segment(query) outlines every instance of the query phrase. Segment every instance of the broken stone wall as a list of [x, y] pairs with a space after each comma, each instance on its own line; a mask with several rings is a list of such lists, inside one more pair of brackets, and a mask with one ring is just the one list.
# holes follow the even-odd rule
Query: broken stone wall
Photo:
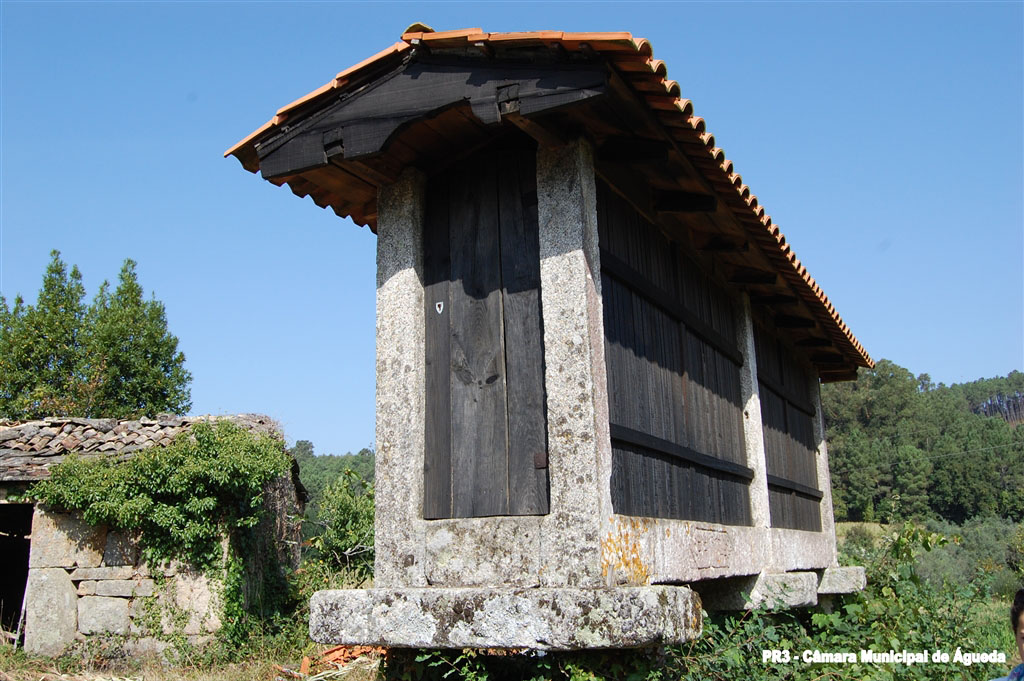
[[221, 581], [175, 563], [155, 569], [140, 561], [138, 544], [123, 533], [84, 523], [76, 514], [58, 513], [37, 506], [34, 514], [26, 601], [25, 650], [33, 654], [57, 656], [94, 636], [116, 642], [129, 655], [159, 652], [169, 646], [172, 638], [200, 645], [221, 627]]
[[[221, 628], [223, 581], [176, 562], [158, 568], [142, 562], [137, 542], [121, 532], [87, 524], [75, 513], [60, 513], [37, 506], [33, 517], [26, 602], [25, 645], [27, 652], [56, 657], [93, 637], [111, 641], [129, 655], [160, 653], [175, 641], [202, 646]], [[246, 607], [258, 606], [266, 583], [281, 584], [289, 572], [298, 567], [305, 493], [298, 481], [298, 467], [269, 483], [264, 494], [264, 514], [249, 545], [235, 548], [244, 561], [243, 595]]]

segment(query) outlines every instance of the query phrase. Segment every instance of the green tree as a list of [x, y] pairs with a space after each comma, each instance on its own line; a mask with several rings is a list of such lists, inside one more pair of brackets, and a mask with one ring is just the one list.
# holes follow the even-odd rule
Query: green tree
[[124, 262], [116, 290], [110, 295], [107, 282], [103, 283], [89, 311], [89, 333], [86, 344], [90, 363], [90, 373], [97, 387], [95, 393], [95, 410], [109, 417], [121, 418], [164, 411], [183, 414], [191, 406], [188, 386], [192, 377], [184, 367], [184, 354], [177, 349], [178, 339], [168, 332], [164, 305], [154, 298], [146, 301], [136, 275], [136, 263], [129, 259]]
[[371, 578], [373, 573], [374, 553], [374, 487], [349, 468], [342, 475], [328, 484], [324, 490], [317, 513], [317, 523], [322, 530], [311, 542], [321, 557], [336, 568], [349, 570], [363, 579]]
[[164, 411], [183, 413], [190, 409], [190, 374], [184, 367], [184, 355], [177, 350], [177, 338], [168, 332], [163, 305], [154, 299], [144, 302], [133, 261], [125, 260], [117, 288], [112, 295], [105, 281], [90, 307], [84, 304], [85, 290], [77, 267], [68, 268], [54, 249], [35, 305], [26, 305], [19, 294], [11, 307], [0, 296], [0, 418], [27, 419], [48, 416], [123, 417], [151, 415]]
[[83, 337], [86, 308], [83, 301], [85, 293], [78, 267], [69, 270], [55, 249], [43, 278], [43, 283], [35, 305], [25, 305], [20, 295], [15, 298], [13, 308], [9, 309], [4, 299], [0, 296], [0, 414], [9, 418], [30, 418], [44, 415], [70, 413], [81, 395], [84, 384], [83, 376], [84, 362]]
[[929, 506], [928, 487], [932, 470], [932, 465], [925, 452], [912, 445], [901, 445], [896, 451], [897, 463], [893, 468], [893, 482], [894, 488], [899, 496], [898, 515], [903, 518], [925, 518], [931, 515]]

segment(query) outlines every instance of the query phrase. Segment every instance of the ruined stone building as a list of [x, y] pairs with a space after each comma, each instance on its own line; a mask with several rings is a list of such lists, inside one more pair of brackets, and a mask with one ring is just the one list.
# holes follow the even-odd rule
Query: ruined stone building
[[316, 641], [404, 646], [573, 648], [629, 646], [686, 640], [701, 630], [701, 598], [706, 607], [747, 607], [770, 598], [797, 607], [861, 587], [864, 571], [837, 567], [828, 461], [819, 396], [820, 382], [850, 380], [873, 362], [705, 126], [647, 42], [625, 33], [436, 31], [415, 24], [390, 46], [277, 111], [268, 122], [227, 151], [247, 169], [377, 233], [377, 501], [375, 589], [321, 592], [312, 599], [311, 630]]
[[[222, 626], [221, 576], [200, 572], [178, 562], [160, 566], [147, 565], [141, 558], [137, 540], [125, 533], [85, 523], [78, 513], [64, 513], [21, 500], [33, 482], [48, 478], [51, 468], [72, 452], [81, 458], [114, 457], [124, 460], [147, 448], [168, 446], [178, 435], [187, 434], [195, 423], [212, 421], [214, 417], [167, 417], [133, 420], [54, 418], [18, 423], [0, 422], [0, 598], [0, 629], [11, 633], [22, 631], [26, 651], [54, 657], [89, 639], [118, 639], [128, 655], [162, 652], [170, 643], [172, 635], [200, 645]], [[259, 530], [273, 536], [283, 565], [297, 566], [299, 530], [304, 494], [291, 474], [272, 482], [264, 494], [267, 514]], [[223, 418], [251, 431], [280, 437], [275, 425], [265, 416], [247, 414]], [[247, 580], [262, 579], [261, 566], [246, 564]]]

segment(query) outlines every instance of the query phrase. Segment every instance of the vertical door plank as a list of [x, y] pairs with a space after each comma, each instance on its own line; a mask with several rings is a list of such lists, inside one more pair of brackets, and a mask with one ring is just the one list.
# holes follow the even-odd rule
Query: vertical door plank
[[499, 206], [501, 274], [505, 343], [505, 362], [507, 385], [509, 514], [545, 514], [548, 510], [547, 449], [540, 287], [539, 238], [536, 193], [535, 151], [521, 147], [497, 161], [498, 202]]
[[424, 517], [430, 519], [451, 517], [452, 509], [450, 375], [450, 316], [449, 283], [450, 273], [448, 211], [448, 184], [445, 178], [437, 178], [428, 184], [425, 220], [424, 248], [425, 364], [425, 406], [426, 412], [424, 466]]
[[505, 367], [502, 327], [500, 264], [498, 229], [496, 173], [493, 163], [482, 162], [479, 157], [463, 164], [452, 176], [450, 195], [451, 275], [451, 373], [453, 517], [477, 517], [508, 514], [507, 449], [507, 417]]

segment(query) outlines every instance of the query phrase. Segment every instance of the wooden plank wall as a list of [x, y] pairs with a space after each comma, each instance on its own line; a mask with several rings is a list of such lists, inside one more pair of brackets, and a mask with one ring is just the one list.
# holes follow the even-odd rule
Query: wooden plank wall
[[821, 527], [819, 503], [822, 497], [817, 481], [816, 452], [813, 424], [815, 413], [810, 387], [810, 377], [774, 334], [759, 324], [755, 326], [755, 345], [769, 492], [769, 505], [772, 527], [819, 531]]
[[611, 490], [615, 512], [628, 515], [697, 520], [738, 525], [751, 524], [748, 484], [753, 472], [746, 466], [739, 373], [743, 358], [737, 344], [736, 311], [733, 302], [673, 243], [600, 179], [598, 183], [598, 219], [601, 254], [606, 352], [613, 459]]
[[542, 514], [548, 512], [547, 441], [540, 298], [540, 274], [534, 146], [520, 142], [487, 149], [428, 180], [424, 246], [426, 401], [424, 518]]

